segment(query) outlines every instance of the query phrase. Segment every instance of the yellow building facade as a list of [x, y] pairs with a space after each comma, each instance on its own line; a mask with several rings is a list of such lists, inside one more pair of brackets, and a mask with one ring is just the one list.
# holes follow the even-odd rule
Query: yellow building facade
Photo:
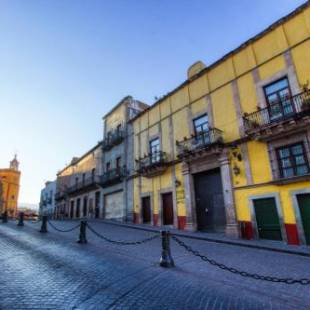
[[19, 165], [15, 155], [15, 157], [10, 163], [10, 167], [8, 168], [0, 169], [0, 187], [1, 185], [0, 193], [2, 193], [0, 200], [0, 213], [7, 211], [9, 217], [14, 217], [17, 215], [18, 199], [20, 184], [20, 177], [21, 173], [18, 169]]
[[136, 173], [134, 177], [134, 219], [136, 223], [148, 223], [154, 225], [168, 225], [181, 229], [209, 231], [225, 231], [227, 235], [286, 241], [291, 244], [310, 244], [310, 238], [310, 116], [310, 6], [309, 1], [213, 64], [207, 67], [200, 61], [189, 68], [187, 80], [133, 120]]

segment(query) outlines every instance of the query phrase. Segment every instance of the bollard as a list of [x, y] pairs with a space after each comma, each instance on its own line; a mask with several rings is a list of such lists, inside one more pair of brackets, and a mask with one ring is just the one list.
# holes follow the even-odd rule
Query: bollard
[[19, 220], [17, 226], [24, 226], [24, 212], [20, 212], [19, 215]]
[[48, 220], [47, 216], [43, 216], [42, 219], [42, 223], [40, 231], [41, 233], [45, 233], [49, 232], [47, 230], [47, 218]]
[[79, 238], [77, 242], [78, 243], [82, 244], [86, 244], [87, 243], [86, 234], [87, 221], [82, 220], [80, 223], [80, 231]]
[[3, 211], [2, 217], [2, 221], [3, 223], [7, 223], [8, 222], [8, 218], [7, 211], [5, 211], [4, 213]]
[[170, 268], [175, 266], [173, 259], [171, 255], [170, 246], [170, 232], [168, 231], [161, 231], [162, 247], [162, 255], [160, 259], [160, 265], [161, 267]]

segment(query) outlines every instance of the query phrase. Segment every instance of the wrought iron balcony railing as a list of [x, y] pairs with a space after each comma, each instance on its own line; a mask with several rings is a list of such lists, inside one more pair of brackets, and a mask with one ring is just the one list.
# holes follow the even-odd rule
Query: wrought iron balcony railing
[[127, 175], [127, 171], [126, 166], [122, 166], [124, 167], [115, 168], [105, 172], [101, 177], [100, 179], [100, 183], [102, 186], [114, 184], [122, 181]]
[[176, 143], [177, 149], [177, 153], [178, 157], [181, 157], [197, 152], [195, 151], [207, 149], [215, 145], [221, 145], [223, 142], [222, 131], [216, 128], [209, 128], [209, 130], [198, 133], [188, 138], [184, 138], [184, 140], [182, 141], [177, 141]]
[[169, 162], [167, 153], [160, 151], [156, 151], [158, 152], [151, 153], [143, 157], [136, 160], [136, 171], [140, 174], [148, 176], [149, 175], [155, 175], [160, 173], [164, 171], [168, 165]]
[[113, 146], [120, 144], [123, 140], [125, 136], [125, 131], [124, 126], [117, 128], [109, 132], [108, 133], [106, 137], [104, 139], [102, 143], [103, 150], [108, 151], [106, 150], [110, 150]]
[[310, 89], [297, 95], [290, 97], [283, 98], [278, 102], [272, 104], [272, 105], [249, 114], [245, 114], [243, 117], [246, 132], [258, 130], [273, 124], [279, 123], [283, 121], [304, 116], [306, 115], [310, 115]]
[[55, 200], [59, 201], [59, 200], [63, 199], [65, 195], [65, 191], [63, 190], [59, 190], [61, 191], [56, 192], [55, 196]]
[[86, 179], [84, 180], [86, 181], [79, 182], [74, 185], [67, 188], [66, 193], [68, 194], [72, 194], [76, 192], [81, 191], [88, 188], [95, 186], [100, 182], [100, 177], [98, 176], [93, 176]]

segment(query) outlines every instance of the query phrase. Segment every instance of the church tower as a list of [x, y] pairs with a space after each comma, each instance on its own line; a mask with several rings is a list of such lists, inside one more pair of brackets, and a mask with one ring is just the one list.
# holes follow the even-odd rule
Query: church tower
[[10, 160], [10, 169], [17, 171], [18, 171], [19, 165], [19, 161], [17, 159], [17, 155], [15, 154], [14, 158], [11, 162]]

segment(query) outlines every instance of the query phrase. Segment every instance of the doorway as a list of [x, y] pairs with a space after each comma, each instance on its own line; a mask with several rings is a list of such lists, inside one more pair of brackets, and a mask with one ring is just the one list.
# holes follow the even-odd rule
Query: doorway
[[259, 238], [263, 239], [274, 240], [282, 240], [282, 236], [279, 217], [277, 209], [276, 202], [275, 198], [265, 198], [253, 199], [253, 203], [256, 219], [257, 227]]
[[162, 194], [162, 215], [163, 225], [173, 225], [174, 223], [173, 201], [173, 197], [171, 192], [167, 193]]
[[77, 199], [76, 212], [76, 218], [80, 218], [80, 198]]
[[301, 194], [297, 195], [298, 206], [300, 213], [301, 220], [305, 237], [306, 243], [308, 245], [310, 245], [310, 194]]
[[211, 170], [205, 172], [194, 174], [194, 181], [195, 197], [196, 205], [197, 225], [197, 229], [203, 231], [224, 231], [226, 224], [226, 217], [224, 201], [223, 195], [222, 184], [220, 169], [219, 168]]
[[142, 222], [146, 224], [150, 224], [151, 222], [151, 211], [150, 196], [147, 196], [142, 198]]
[[83, 217], [86, 217], [87, 215], [87, 203], [88, 199], [86, 195], [83, 200]]
[[74, 216], [74, 200], [71, 201], [70, 212], [70, 218], [72, 219]]
[[95, 218], [99, 218], [100, 214], [100, 193], [99, 191], [95, 193]]

